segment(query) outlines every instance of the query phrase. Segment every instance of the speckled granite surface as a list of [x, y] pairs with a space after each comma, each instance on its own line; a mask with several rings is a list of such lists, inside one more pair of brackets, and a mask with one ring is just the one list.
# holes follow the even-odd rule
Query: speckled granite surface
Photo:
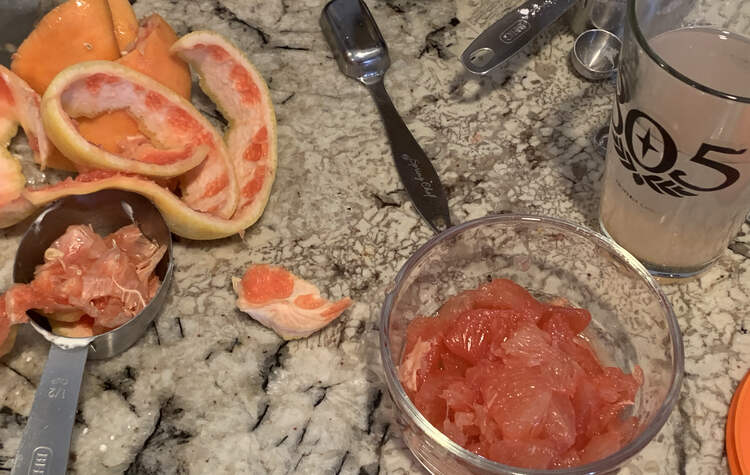
[[[159, 12], [181, 33], [208, 27], [226, 35], [246, 51], [270, 84], [279, 123], [279, 172], [265, 216], [243, 236], [203, 243], [180, 241], [175, 248], [176, 278], [168, 303], [155, 325], [135, 347], [114, 359], [87, 364], [73, 438], [70, 471], [77, 473], [418, 473], [419, 469], [390, 423], [390, 404], [381, 379], [377, 334], [379, 309], [386, 289], [404, 260], [432, 234], [415, 213], [401, 189], [379, 117], [366, 89], [339, 73], [317, 24], [323, 0], [221, 0], [183, 1], [136, 0], [137, 15]], [[496, 212], [511, 211], [555, 215], [596, 227], [602, 158], [594, 149], [589, 138], [607, 120], [612, 83], [587, 83], [573, 76], [566, 59], [574, 38], [563, 21], [544, 33], [492, 79], [474, 80], [464, 74], [457, 57], [481, 29], [496, 19], [512, 2], [481, 0], [369, 0], [369, 4], [390, 47], [393, 63], [385, 81], [397, 106], [443, 178], [456, 222]], [[750, 366], [750, 236], [743, 234], [727, 249], [715, 267], [698, 280], [665, 288], [679, 317], [686, 346], [686, 376], [681, 400], [664, 430], [622, 473], [695, 474], [727, 473], [723, 447], [725, 416], [733, 389]], [[334, 324], [305, 340], [286, 343], [235, 309], [230, 278], [254, 262], [280, 263], [321, 286], [329, 297], [351, 296], [357, 303]], [[29, 328], [24, 328], [12, 353], [0, 360], [0, 472], [10, 469], [49, 346]], [[0, 231], [0, 285], [10, 282], [12, 256], [25, 226]], [[197, 97], [206, 113], [216, 114], [209, 104]]]

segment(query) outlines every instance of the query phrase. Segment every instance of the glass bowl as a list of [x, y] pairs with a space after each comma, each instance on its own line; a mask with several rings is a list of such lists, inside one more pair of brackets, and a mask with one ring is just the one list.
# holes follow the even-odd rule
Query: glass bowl
[[[639, 452], [659, 431], [668, 418], [679, 396], [684, 364], [681, 334], [670, 304], [646, 269], [633, 257], [612, 241], [582, 226], [559, 219], [518, 215], [498, 215], [478, 219], [446, 230], [419, 248], [398, 273], [392, 290], [387, 294], [380, 318], [380, 349], [387, 387], [394, 404], [394, 416], [407, 446], [426, 469], [435, 474], [595, 474], [613, 471]], [[640, 422], [636, 436], [619, 450], [603, 459], [573, 468], [548, 470], [526, 469], [500, 464], [466, 450], [431, 425], [409, 399], [398, 378], [398, 366], [401, 360], [408, 322], [418, 315], [433, 315], [444, 301], [463, 290], [476, 288], [490, 278], [510, 278], [537, 296], [560, 296], [592, 313], [592, 322], [584, 332], [604, 364], [617, 366], [629, 374], [637, 364], [643, 369], [644, 380], [630, 414], [638, 417]]]

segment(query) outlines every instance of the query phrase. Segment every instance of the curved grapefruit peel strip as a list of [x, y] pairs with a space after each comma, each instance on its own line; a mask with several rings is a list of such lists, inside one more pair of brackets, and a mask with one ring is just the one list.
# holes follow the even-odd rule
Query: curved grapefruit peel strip
[[[230, 108], [243, 91], [242, 87], [232, 87], [230, 93], [220, 92], [227, 86], [220, 87], [216, 86], [219, 77], [214, 73], [205, 70], [211, 63], [194, 64], [202, 78], [201, 87], [215, 86], [210, 93], [231, 121], [227, 137], [233, 137], [232, 165], [241, 168], [239, 187], [244, 190], [242, 203], [229, 220], [191, 208], [184, 200], [185, 193], [183, 188], [183, 200], [167, 189], [143, 176], [104, 170], [88, 172], [54, 185], [24, 190], [23, 195], [34, 206], [41, 206], [61, 197], [73, 194], [86, 194], [105, 189], [119, 189], [137, 192], [149, 198], [160, 209], [172, 232], [188, 239], [205, 240], [223, 238], [243, 231], [257, 221], [266, 205], [276, 170], [276, 132], [273, 108], [265, 82], [244, 57], [230, 44], [217, 35], [203, 32], [197, 32], [187, 36], [200, 40], [200, 44], [217, 46], [233, 58], [233, 66], [248, 66], [249, 78], [256, 81], [255, 85], [261, 94], [261, 100], [246, 108], [262, 110], [238, 112], [231, 116]], [[181, 42], [183, 52], [190, 50], [195, 46]], [[251, 137], [243, 146], [242, 137]]]
[[18, 123], [23, 127], [36, 161], [44, 167], [50, 150], [50, 146], [43, 127], [39, 109], [40, 99], [39, 95], [29, 87], [27, 83], [5, 67], [0, 66], [0, 227], [7, 227], [22, 220], [33, 212], [34, 208], [22, 195], [26, 181], [19, 160], [7, 150], [11, 139], [16, 135]]
[[283, 268], [261, 264], [249, 266], [242, 279], [232, 278], [233, 286], [238, 296], [237, 307], [265, 326], [270, 328], [286, 340], [304, 338], [326, 326], [340, 315], [352, 304], [352, 300], [347, 297], [335, 302], [322, 298], [318, 289], [314, 284], [301, 279]]
[[[157, 177], [173, 177], [183, 174], [199, 165], [206, 157], [209, 147], [214, 153], [213, 161], [224, 160], [229, 168], [225, 154], [221, 154], [222, 148], [215, 145], [221, 141], [210, 125], [192, 105], [164, 86], [142, 74], [112, 62], [98, 61], [80, 63], [66, 68], [55, 77], [46, 90], [42, 100], [42, 117], [49, 137], [61, 152], [75, 162], [91, 169], [110, 169]], [[78, 117], [94, 117], [114, 110], [125, 110], [140, 122], [152, 137], [167, 148], [157, 148], [146, 136], [138, 135], [120, 144], [120, 155], [108, 152], [85, 139], [79, 132], [74, 119]]]
[[201, 89], [213, 100], [228, 122], [225, 140], [240, 186], [240, 196], [237, 211], [232, 219], [246, 224], [245, 228], [250, 226], [259, 218], [268, 202], [277, 167], [277, 147], [275, 114], [269, 91], [264, 79], [242, 52], [220, 35], [209, 31], [196, 31], [181, 37], [170, 49], [195, 69], [199, 76]]
[[28, 187], [23, 194], [34, 206], [39, 207], [65, 196], [87, 194], [106, 189], [117, 189], [139, 193], [152, 201], [159, 209], [172, 232], [187, 239], [204, 240], [224, 238], [245, 230], [243, 223], [218, 217], [192, 209], [168, 189], [145, 177], [117, 172], [100, 170], [80, 174], [73, 179], [68, 179], [55, 185], [33, 189]]

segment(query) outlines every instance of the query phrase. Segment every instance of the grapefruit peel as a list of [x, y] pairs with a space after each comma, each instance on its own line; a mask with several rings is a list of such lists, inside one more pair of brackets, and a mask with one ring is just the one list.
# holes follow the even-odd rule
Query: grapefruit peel
[[[77, 177], [52, 185], [24, 190], [23, 195], [35, 207], [42, 206], [61, 197], [73, 194], [86, 194], [105, 189], [119, 189], [136, 192], [150, 199], [160, 210], [172, 232], [188, 239], [205, 240], [224, 238], [243, 231], [258, 220], [267, 204], [276, 169], [276, 130], [274, 113], [266, 83], [249, 62], [233, 45], [216, 34], [205, 32], [194, 32], [178, 42], [174, 50], [194, 66], [201, 78], [201, 85], [227, 115], [229, 128], [225, 137], [232, 142], [231, 163], [238, 176], [238, 186], [243, 194], [239, 205], [230, 220], [197, 210], [184, 201], [184, 189], [182, 200], [168, 189], [143, 176], [109, 170], [97, 170], [81, 173]], [[230, 93], [219, 93], [221, 77], [210, 70], [211, 62], [202, 60], [199, 52], [214, 51], [233, 60], [233, 66], [246, 67], [248, 71], [248, 78], [254, 82], [261, 99], [247, 108], [261, 111], [243, 111], [232, 108], [232, 103], [237, 102], [242, 94], [243, 88], [231, 88]]]
[[39, 109], [40, 97], [27, 83], [5, 67], [0, 66], [0, 227], [7, 227], [24, 219], [34, 211], [34, 207], [22, 196], [26, 182], [19, 159], [12, 155], [8, 149], [11, 140], [16, 134], [19, 124], [23, 127], [36, 161], [43, 169], [50, 150], [50, 146], [43, 127]]
[[[90, 169], [109, 169], [156, 177], [175, 177], [193, 169], [206, 159], [210, 146], [214, 156], [207, 159], [223, 163], [225, 169], [231, 168], [219, 135], [191, 104], [166, 87], [138, 72], [112, 62], [81, 62], [65, 69], [54, 78], [43, 96], [41, 108], [45, 129], [51, 140], [62, 153], [76, 163]], [[167, 148], [157, 148], [143, 135], [128, 137], [120, 146], [122, 153], [118, 155], [106, 151], [85, 139], [78, 130], [74, 121], [77, 116], [91, 118], [115, 110], [125, 110], [140, 122], [152, 137]]]
[[171, 48], [172, 52], [191, 65], [198, 72], [200, 88], [213, 100], [228, 122], [225, 141], [240, 184], [240, 198], [234, 219], [248, 227], [259, 218], [268, 202], [277, 167], [277, 147], [275, 114], [269, 91], [264, 79], [247, 58], [241, 52], [222, 36], [210, 31], [195, 31], [180, 38]]
[[113, 30], [117, 44], [120, 50], [120, 54], [124, 56], [127, 52], [131, 50], [138, 34], [138, 22], [129, 0], [107, 0], [110, 12], [112, 18]]

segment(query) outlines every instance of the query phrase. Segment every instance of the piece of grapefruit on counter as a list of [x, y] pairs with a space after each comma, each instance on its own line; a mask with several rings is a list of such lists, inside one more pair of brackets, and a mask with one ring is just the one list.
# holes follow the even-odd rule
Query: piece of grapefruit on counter
[[22, 195], [26, 182], [20, 163], [8, 150], [11, 139], [16, 135], [18, 124], [22, 125], [37, 162], [44, 164], [50, 151], [50, 146], [43, 127], [39, 106], [41, 98], [28, 84], [8, 69], [0, 65], [0, 227], [7, 227], [22, 220], [34, 211], [34, 207]]
[[268, 201], [277, 166], [277, 146], [275, 113], [268, 88], [263, 78], [250, 61], [230, 42], [218, 34], [210, 31], [195, 31], [180, 38], [172, 47], [172, 52], [190, 64], [198, 73], [201, 87], [217, 106], [229, 123], [225, 137], [226, 144], [240, 183], [240, 198], [234, 219], [240, 222], [252, 224], [260, 217]]
[[333, 302], [321, 297], [318, 288], [313, 284], [303, 280], [283, 268], [262, 264], [249, 266], [242, 279], [236, 278], [232, 279], [234, 289], [238, 295], [237, 305], [240, 310], [248, 314], [263, 325], [272, 329], [286, 340], [304, 338], [321, 329], [343, 313], [353, 303], [349, 297]]

